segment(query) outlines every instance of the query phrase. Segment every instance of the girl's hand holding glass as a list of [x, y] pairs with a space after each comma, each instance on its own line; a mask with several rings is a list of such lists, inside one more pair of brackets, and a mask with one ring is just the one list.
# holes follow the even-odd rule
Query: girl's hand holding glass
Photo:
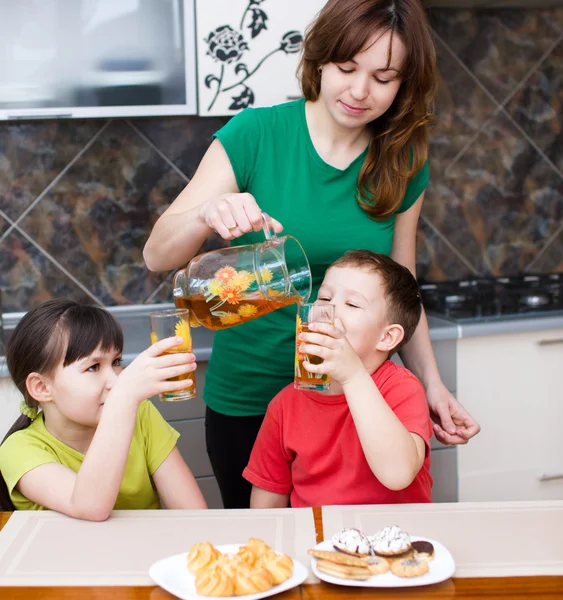
[[172, 378], [194, 372], [197, 368], [195, 355], [189, 352], [174, 352], [173, 349], [182, 344], [184, 340], [180, 336], [163, 339], [153, 344], [147, 349], [136, 357], [134, 361], [120, 374], [112, 390], [119, 388], [121, 394], [133, 395], [136, 401], [140, 402], [152, 396], [177, 392], [193, 384], [193, 379], [169, 380]]

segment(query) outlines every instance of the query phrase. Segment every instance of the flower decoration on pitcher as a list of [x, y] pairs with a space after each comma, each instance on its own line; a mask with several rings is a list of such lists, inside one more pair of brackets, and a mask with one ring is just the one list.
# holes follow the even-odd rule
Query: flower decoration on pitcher
[[[298, 53], [301, 49], [303, 41], [303, 35], [298, 31], [289, 31], [284, 34], [277, 46], [267, 53], [251, 68], [243, 61], [244, 55], [250, 48], [245, 38], [245, 34], [250, 36], [251, 41], [267, 29], [268, 16], [261, 6], [267, 0], [249, 0], [247, 5], [243, 12], [238, 29], [234, 28], [228, 24], [220, 26], [208, 34], [204, 41], [208, 44], [207, 55], [220, 64], [219, 74], [208, 73], [204, 80], [205, 86], [210, 89], [215, 86], [215, 93], [208, 107], [210, 112], [219, 95], [237, 89], [228, 110], [241, 110], [255, 103], [255, 93], [246, 83], [262, 66], [267, 59], [279, 51], [288, 54]], [[223, 87], [227, 69], [232, 70], [239, 81]]]
[[[206, 283], [202, 290], [207, 303], [214, 303], [208, 310], [212, 316], [218, 318], [223, 326], [231, 326], [253, 318], [257, 316], [264, 301], [264, 297], [258, 290], [258, 285], [255, 290], [250, 289], [257, 283], [254, 275], [246, 270], [237, 270], [230, 266], [223, 266], [215, 272], [213, 278]], [[262, 268], [259, 273], [261, 281], [266, 284], [271, 282], [273, 275], [269, 268]], [[261, 312], [265, 312], [262, 306]]]

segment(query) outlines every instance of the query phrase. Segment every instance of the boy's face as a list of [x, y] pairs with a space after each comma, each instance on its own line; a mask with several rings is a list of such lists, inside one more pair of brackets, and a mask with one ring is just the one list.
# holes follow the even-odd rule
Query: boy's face
[[376, 346], [384, 337], [389, 324], [387, 313], [387, 305], [380, 275], [374, 272], [355, 267], [332, 267], [326, 273], [317, 298], [317, 303], [329, 303], [335, 305], [335, 317], [341, 321], [346, 337], [353, 348], [363, 362], [368, 362], [382, 350]]

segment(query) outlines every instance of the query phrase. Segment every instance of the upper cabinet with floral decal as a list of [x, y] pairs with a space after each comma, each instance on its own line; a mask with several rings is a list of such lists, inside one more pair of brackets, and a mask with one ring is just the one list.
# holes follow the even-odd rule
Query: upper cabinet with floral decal
[[301, 96], [296, 74], [305, 29], [327, 0], [196, 0], [198, 79], [198, 102], [200, 115], [232, 115], [248, 106], [267, 106], [287, 101]]

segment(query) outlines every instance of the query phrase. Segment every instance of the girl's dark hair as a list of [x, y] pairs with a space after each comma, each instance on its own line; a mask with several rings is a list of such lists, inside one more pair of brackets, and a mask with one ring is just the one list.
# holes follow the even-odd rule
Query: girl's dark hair
[[[387, 219], [396, 211], [402, 201], [409, 181], [423, 166], [427, 158], [428, 128], [432, 113], [436, 81], [436, 66], [435, 51], [426, 15], [420, 0], [328, 0], [306, 33], [299, 69], [302, 90], [306, 100], [317, 101], [321, 91], [321, 75], [318, 67], [326, 64], [347, 62], [367, 46], [374, 34], [390, 31], [392, 41], [396, 34], [406, 46], [407, 56], [400, 75], [402, 82], [393, 104], [383, 115], [368, 124], [371, 140], [368, 153], [358, 178], [358, 204], [371, 218], [380, 220]], [[387, 68], [392, 63], [391, 41]]]
[[[6, 350], [6, 358], [9, 374], [30, 408], [37, 408], [38, 404], [29, 394], [26, 383], [29, 374], [35, 372], [44, 375], [49, 375], [60, 365], [65, 367], [92, 354], [98, 348], [105, 353], [114, 350], [121, 352], [123, 345], [123, 335], [120, 325], [109, 312], [99, 306], [83, 304], [70, 300], [59, 298], [44, 302], [27, 313], [16, 326], [9, 339]], [[14, 510], [5, 481], [0, 472], [0, 510]], [[2, 443], [12, 434], [29, 426], [33, 420], [22, 414], [6, 434]]]

